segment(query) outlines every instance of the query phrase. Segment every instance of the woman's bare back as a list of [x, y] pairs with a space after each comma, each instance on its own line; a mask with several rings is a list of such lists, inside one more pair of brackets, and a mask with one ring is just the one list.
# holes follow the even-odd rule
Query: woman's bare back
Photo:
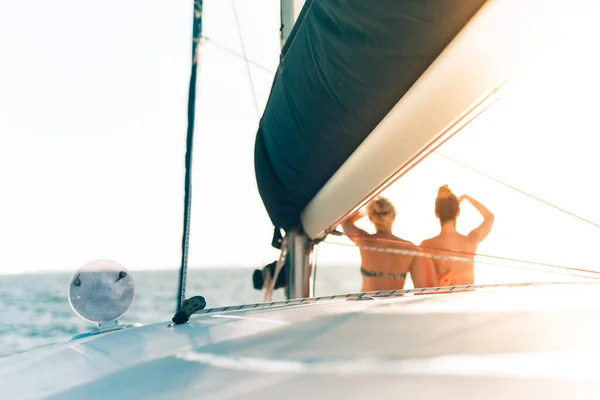
[[[474, 265], [473, 261], [479, 244], [486, 238], [492, 227], [494, 220], [494, 215], [483, 205], [468, 195], [464, 195], [453, 199], [446, 195], [447, 200], [454, 201], [454, 220], [442, 221], [441, 233], [436, 237], [423, 241], [421, 245], [423, 251], [434, 255], [467, 258], [472, 262], [466, 262], [436, 259], [432, 259], [437, 277], [437, 286], [460, 285], [474, 284]], [[483, 216], [483, 222], [466, 236], [456, 232], [456, 218], [458, 214], [458, 205], [463, 200], [467, 200]], [[446, 186], [439, 189], [451, 193]], [[440, 209], [438, 213], [444, 211]]]
[[[457, 232], [443, 233], [433, 238], [423, 241], [421, 246], [423, 251], [433, 255], [459, 257], [473, 260], [477, 249], [477, 244], [468, 236], [463, 235]], [[438, 286], [461, 285], [474, 284], [474, 264], [465, 262], [436, 259], [432, 259], [436, 273]]]
[[[415, 245], [392, 234], [392, 227], [395, 216], [395, 209], [389, 200], [382, 198], [378, 198], [367, 206], [369, 218], [376, 228], [376, 233], [371, 234], [355, 225], [356, 221], [366, 215], [363, 211], [358, 211], [343, 222], [342, 227], [347, 237], [359, 246], [361, 257], [361, 274], [363, 278], [363, 291], [399, 290], [403, 289], [407, 275], [409, 271], [415, 287], [426, 287], [435, 285], [435, 273], [433, 265], [429, 263], [423, 263], [423, 258], [405, 254], [386, 252], [385, 249], [402, 249], [410, 251], [419, 251]], [[368, 250], [360, 246], [376, 247], [382, 250]]]
[[[369, 250], [361, 248], [362, 268], [367, 271], [378, 273], [399, 275], [404, 273], [404, 278], [398, 279], [400, 277], [379, 276], [375, 277], [363, 276], [363, 291], [380, 290], [394, 290], [404, 288], [406, 274], [411, 270], [415, 257], [413, 256], [380, 251]], [[416, 246], [412, 243], [397, 237], [390, 233], [374, 233], [360, 238], [357, 242], [358, 245], [371, 246], [380, 248], [399, 249], [413, 251], [417, 251]]]

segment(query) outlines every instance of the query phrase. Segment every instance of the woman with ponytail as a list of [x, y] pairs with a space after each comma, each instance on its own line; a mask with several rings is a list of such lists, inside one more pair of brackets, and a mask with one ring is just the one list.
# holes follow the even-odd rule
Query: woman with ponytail
[[[458, 256], [473, 260], [478, 246], [487, 236], [490, 232], [494, 221], [494, 215], [483, 205], [468, 195], [458, 197], [445, 185], [439, 188], [435, 204], [435, 215], [439, 219], [441, 227], [440, 235], [421, 242], [422, 248], [429, 253], [444, 256]], [[464, 285], [474, 284], [474, 264], [457, 261], [451, 261], [439, 259], [433, 259], [437, 278], [437, 286]], [[460, 212], [460, 204], [464, 199], [473, 205], [483, 218], [483, 222], [466, 236], [456, 232], [456, 222]]]

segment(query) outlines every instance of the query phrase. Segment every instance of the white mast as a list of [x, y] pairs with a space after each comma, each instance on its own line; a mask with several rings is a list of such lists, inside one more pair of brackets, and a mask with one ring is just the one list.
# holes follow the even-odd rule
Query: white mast
[[[299, 230], [293, 230], [286, 233], [290, 260], [288, 274], [288, 283], [285, 296], [289, 299], [311, 297], [314, 295], [314, 244], [306, 234]], [[281, 47], [283, 47], [304, 4], [304, 0], [280, 0], [281, 18]]]
[[293, 26], [304, 4], [305, 0], [280, 0], [281, 18], [281, 46], [283, 49], [283, 46], [290, 34]]

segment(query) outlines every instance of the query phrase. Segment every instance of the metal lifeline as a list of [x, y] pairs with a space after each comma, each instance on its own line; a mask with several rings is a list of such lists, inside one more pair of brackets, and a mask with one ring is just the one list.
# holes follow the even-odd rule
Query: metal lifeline
[[[566, 275], [596, 279], [600, 279], [600, 271], [589, 270], [585, 269], [535, 262], [524, 260], [503, 258], [489, 255], [475, 254], [471, 255], [491, 259], [497, 259], [498, 261], [475, 260], [470, 258], [455, 256], [444, 256], [416, 250], [411, 250], [388, 248], [373, 246], [340, 243], [329, 241], [322, 242], [323, 243], [363, 249], [371, 251], [383, 252], [413, 256], [434, 259], [467, 263], [470, 264], [480, 264], [503, 267], [526, 269]], [[524, 265], [509, 265], [507, 262], [519, 263]], [[452, 250], [446, 249], [434, 249], [440, 251], [447, 251], [452, 252]]]
[[[447, 293], [470, 290], [481, 289], [490, 289], [537, 286], [573, 285], [573, 282], [528, 282], [522, 283], [486, 284], [461, 285], [444, 287], [435, 287], [384, 291], [362, 292], [336, 295], [305, 298], [239, 305], [222, 307], [207, 309], [197, 312], [196, 314], [206, 314], [220, 312], [267, 308], [269, 307], [288, 306], [310, 304], [321, 301], [332, 300], [366, 300], [378, 297], [382, 298], [410, 294], [424, 294]], [[578, 282], [575, 284], [584, 285], [599, 285], [595, 282]]]

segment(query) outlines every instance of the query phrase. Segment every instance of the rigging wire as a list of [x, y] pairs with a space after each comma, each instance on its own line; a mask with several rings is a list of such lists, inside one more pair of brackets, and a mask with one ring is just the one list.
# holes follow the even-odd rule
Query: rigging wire
[[[429, 294], [446, 293], [476, 290], [480, 289], [484, 290], [504, 288], [539, 287], [552, 287], [560, 285], [571, 285], [574, 283], [568, 282], [525, 282], [521, 283], [480, 284], [464, 285], [460, 285], [441, 287], [432, 287], [362, 292], [293, 299], [246, 304], [213, 308], [200, 310], [195, 314], [207, 314], [219, 312], [244, 310], [297, 305], [306, 304], [311, 304], [316, 302], [334, 300], [355, 300], [379, 297], [390, 297], [414, 294]], [[576, 285], [592, 285], [597, 286], [597, 282], [577, 282]]]
[[[335, 242], [324, 241], [324, 243], [347, 247], [360, 248], [365, 250], [405, 255], [425, 258], [436, 259], [473, 264], [482, 264], [500, 267], [523, 269], [539, 271], [563, 275], [596, 279], [600, 279], [600, 273], [597, 271], [558, 266], [550, 264], [536, 263], [532, 266], [522, 265], [509, 265], [506, 263], [481, 260], [475, 261], [474, 259], [452, 256], [445, 256], [432, 254], [416, 250], [409, 250], [394, 248], [387, 248], [374, 246], [358, 245]], [[526, 264], [531, 264], [526, 261], [518, 260], [514, 261]], [[553, 269], [541, 269], [540, 266]]]
[[260, 119], [260, 112], [253, 79], [251, 73], [250, 65], [245, 46], [242, 33], [241, 26], [237, 10], [236, 4], [236, 0], [231, 0], [231, 2], [234, 14], [239, 38], [242, 50], [243, 59], [244, 59], [247, 72], [252, 94], [256, 114]]
[[[547, 267], [572, 271], [580, 272], [588, 274], [596, 274], [600, 275], [600, 271], [588, 269], [563, 266], [565, 265], [552, 264], [536, 261], [525, 260], [517, 258], [505, 257], [481, 253], [474, 253], [466, 251], [447, 249], [432, 246], [414, 245], [412, 243], [399, 241], [400, 240], [381, 238], [376, 238], [370, 237], [369, 241], [399, 245], [406, 248], [416, 248], [425, 250], [454, 253], [467, 257], [482, 257], [500, 261], [511, 262], [533, 265], [541, 267]], [[354, 238], [360, 238], [365, 236], [341, 234], [338, 236], [344, 236], [351, 240]], [[455, 259], [454, 261], [458, 261], [469, 260], [471, 263], [470, 259], [465, 258], [462, 260]], [[334, 242], [325, 242], [332, 244], [338, 244]], [[429, 253], [421, 251], [424, 255]]]
[[207, 36], [202, 36], [201, 39], [212, 44], [236, 57], [241, 59], [245, 61], [251, 65], [265, 72], [270, 74], [274, 74], [275, 72], [261, 64], [257, 62], [244, 57], [244, 55], [239, 53], [227, 46]]
[[[440, 248], [429, 246], [416, 246], [409, 243], [391, 239], [379, 238], [369, 238], [369, 241], [399, 245], [402, 247], [416, 249], [412, 250], [348, 244], [325, 241], [323, 243], [331, 244], [349, 247], [357, 247], [367, 250], [417, 256], [434, 259], [441, 259], [449, 261], [461, 262], [475, 264], [474, 257], [481, 257], [498, 261], [494, 262], [477, 260], [477, 263], [503, 267], [526, 269], [568, 275], [600, 279], [600, 271], [565, 266], [506, 257], [466, 252]], [[600, 228], [600, 224], [596, 223], [530, 194], [474, 168], [460, 162], [450, 157], [438, 152], [434, 152], [434, 154], [493, 181], [509, 188], [546, 205], [596, 227]], [[464, 257], [435, 255], [422, 250], [444, 252], [448, 252], [454, 254], [462, 255]], [[340, 234], [337, 236], [344, 236], [350, 239], [360, 236], [354, 235]], [[508, 265], [509, 261], [511, 263], [520, 263], [525, 265]]]
[[196, 87], [199, 53], [199, 41], [202, 31], [202, 12], [203, 0], [194, 0], [193, 30], [192, 51], [192, 62], [188, 98], [188, 124], [186, 138], [184, 198], [184, 214], [183, 229], [181, 249], [181, 259], [179, 275], [177, 306], [176, 311], [180, 308], [185, 299], [187, 276], [191, 216], [192, 196], [192, 181], [191, 177], [192, 171], [194, 127], [195, 117]]
[[600, 224], [594, 222], [571, 212], [555, 205], [540, 198], [532, 195], [522, 190], [504, 182], [485, 173], [472, 167], [462, 163], [450, 157], [436, 151], [435, 154], [466, 169], [467, 169], [480, 175], [507, 187], [513, 190], [533, 199], [557, 210], [566, 214], [589, 224], [597, 228], [600, 228]]
[[[197, 77], [199, 54], [199, 49], [201, 44], [203, 15], [203, 0], [194, 0], [192, 40], [192, 60], [191, 71], [188, 95], [188, 123], [186, 137], [185, 170], [184, 197], [184, 208], [183, 229], [181, 247], [181, 260], [180, 264], [177, 303], [176, 311], [179, 309], [185, 300], [187, 277], [189, 246], [191, 219], [192, 195], [192, 169], [196, 95]], [[237, 26], [240, 41], [251, 87], [256, 113], [259, 115], [258, 103], [250, 69], [250, 61], [247, 57], [238, 16], [235, 4], [235, 0], [232, 0], [232, 4]]]

